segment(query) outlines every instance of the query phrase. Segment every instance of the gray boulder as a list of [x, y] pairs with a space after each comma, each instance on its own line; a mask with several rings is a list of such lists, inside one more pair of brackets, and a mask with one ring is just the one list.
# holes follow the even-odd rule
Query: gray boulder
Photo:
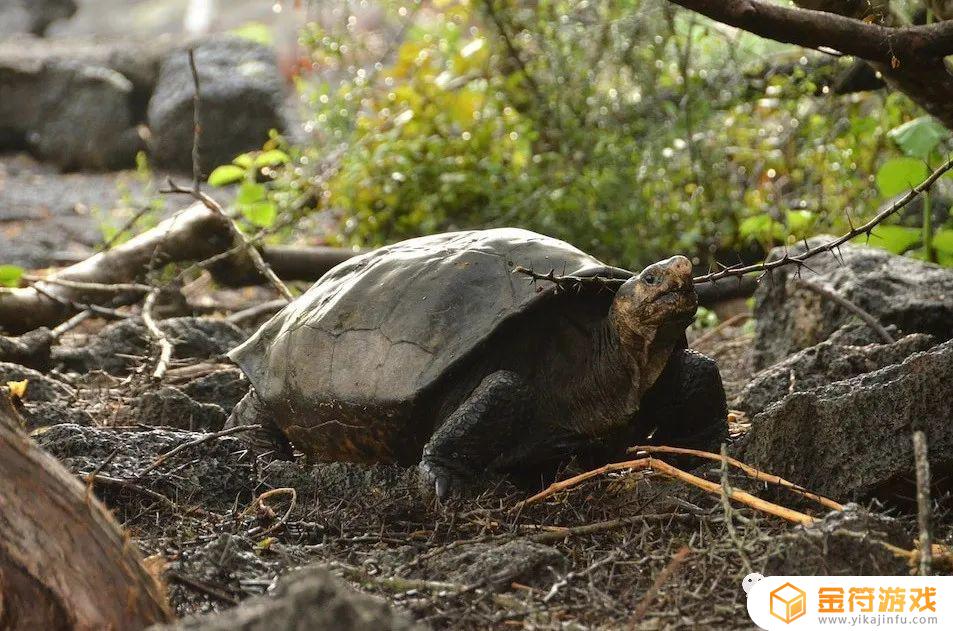
[[[203, 171], [207, 172], [219, 165], [229, 163], [237, 154], [262, 147], [272, 129], [282, 130], [286, 127], [283, 115], [284, 88], [273, 50], [256, 43], [235, 37], [217, 37], [200, 44], [195, 50], [195, 58], [201, 85], [201, 138], [200, 153]], [[148, 121], [152, 134], [152, 152], [158, 164], [171, 168], [190, 170], [193, 138], [193, 81], [186, 50], [179, 50], [169, 54], [162, 63], [158, 81], [148, 108]]]
[[879, 343], [843, 344], [841, 340], [855, 335], [857, 328], [868, 328], [864, 326], [847, 325], [844, 334], [838, 336], [839, 331], [823, 342], [798, 352], [757, 373], [730, 406], [752, 415], [764, 410], [770, 405], [795, 392], [802, 392], [900, 363], [912, 353], [926, 350], [934, 344], [934, 337], [924, 334], [910, 334], [890, 344]]
[[795, 392], [753, 417], [752, 428], [739, 449], [741, 458], [753, 466], [781, 476], [812, 490], [840, 501], [875, 497], [888, 501], [907, 501], [914, 496], [914, 458], [912, 448], [912, 431], [921, 429], [926, 432], [934, 480], [943, 480], [953, 469], [953, 341], [948, 341], [923, 352], [913, 354], [902, 363], [804, 392]]
[[[953, 338], [953, 270], [932, 265], [874, 248], [848, 244], [841, 247], [840, 257], [821, 255], [808, 262], [813, 271], [805, 268], [800, 271], [804, 278], [826, 285], [871, 314], [883, 325], [894, 325], [904, 334], [919, 332], [931, 334], [941, 341]], [[799, 285], [795, 267], [780, 268], [759, 284], [755, 297], [756, 335], [754, 345], [754, 362], [757, 369], [769, 366], [796, 352], [824, 341], [841, 326], [856, 317], [840, 305]], [[813, 246], [830, 237], [817, 237], [809, 242]], [[779, 249], [771, 253], [774, 258], [784, 252]], [[802, 250], [801, 246], [792, 249], [792, 253]]]
[[237, 607], [216, 614], [188, 617], [174, 624], [150, 627], [151, 631], [197, 629], [212, 631], [269, 631], [303, 629], [319, 629], [331, 631], [361, 631], [368, 629], [387, 631], [408, 631], [421, 628], [405, 616], [394, 611], [382, 600], [353, 590], [324, 569], [316, 566], [310, 566], [281, 577], [272, 593], [249, 599]]
[[79, 39], [65, 38], [47, 39], [29, 36], [18, 36], [0, 43], [0, 63], [5, 64], [16, 62], [22, 63], [50, 64], [60, 62], [70, 62], [107, 68], [118, 73], [130, 81], [133, 87], [132, 98], [133, 116], [136, 122], [145, 122], [146, 108], [157, 81], [161, 61], [173, 49], [181, 46], [181, 40], [173, 41], [169, 38], [159, 38], [147, 41], [124, 39]]
[[28, 148], [39, 157], [66, 169], [109, 169], [133, 164], [136, 150], [143, 146], [136, 129], [132, 108], [133, 85], [125, 76], [105, 66], [57, 58], [35, 59], [7, 56], [0, 56], [0, 142], [0, 149]]
[[71, 17], [77, 10], [76, 0], [0, 0], [0, 39], [19, 33], [31, 33], [37, 35], [44, 34], [48, 26], [54, 21]]

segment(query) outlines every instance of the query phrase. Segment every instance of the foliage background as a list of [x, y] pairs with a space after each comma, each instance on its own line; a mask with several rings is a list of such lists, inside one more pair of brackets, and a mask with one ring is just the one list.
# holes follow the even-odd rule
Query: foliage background
[[[772, 245], [823, 232], [842, 231], [922, 179], [950, 148], [949, 134], [902, 95], [884, 90], [835, 96], [827, 85], [853, 62], [764, 40], [714, 23], [661, 0], [540, 0], [530, 3], [507, 0], [435, 0], [426, 3], [389, 0], [380, 4], [373, 26], [359, 22], [355, 3], [341, 2], [321, 13], [301, 36], [308, 56], [298, 84], [307, 105], [307, 142], [290, 147], [275, 139], [264, 156], [243, 156], [214, 182], [244, 181], [237, 202], [255, 230], [294, 223], [332, 243], [366, 247], [437, 231], [503, 225], [522, 226], [567, 240], [617, 265], [633, 268], [676, 252], [689, 253], [699, 265], [757, 258]], [[929, 202], [877, 231], [874, 245], [953, 264], [953, 239], [944, 184]]]

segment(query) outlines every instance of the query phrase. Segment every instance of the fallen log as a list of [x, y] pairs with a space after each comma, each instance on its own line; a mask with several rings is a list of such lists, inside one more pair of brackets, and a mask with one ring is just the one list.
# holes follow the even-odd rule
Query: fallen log
[[54, 458], [35, 446], [19, 427], [19, 419], [7, 394], [0, 391], [0, 558], [0, 628], [13, 630], [44, 629], [139, 629], [172, 619], [161, 585], [144, 567], [139, 553], [102, 504]]
[[[171, 262], [202, 261], [236, 248], [228, 218], [196, 203], [127, 242], [78, 262], [24, 288], [0, 289], [0, 329], [15, 334], [57, 324], [90, 305], [106, 305], [114, 307], [133, 303], [143, 298], [143, 291], [127, 285], [141, 278], [149, 271]], [[355, 251], [333, 248], [265, 247], [262, 257], [278, 276], [291, 280], [315, 280], [340, 262], [355, 255]], [[261, 275], [247, 256], [243, 256], [240, 249], [209, 266], [216, 278], [226, 284], [254, 284], [264, 282]]]

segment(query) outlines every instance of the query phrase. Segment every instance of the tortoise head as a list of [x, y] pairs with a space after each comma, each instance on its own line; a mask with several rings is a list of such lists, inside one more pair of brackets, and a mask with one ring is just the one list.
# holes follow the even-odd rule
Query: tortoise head
[[626, 281], [617, 292], [611, 307], [610, 316], [625, 347], [632, 348], [631, 344], [642, 345], [668, 341], [659, 338], [678, 337], [693, 320], [697, 309], [697, 296], [694, 289], [691, 263], [685, 256], [676, 256], [647, 266], [642, 272]]

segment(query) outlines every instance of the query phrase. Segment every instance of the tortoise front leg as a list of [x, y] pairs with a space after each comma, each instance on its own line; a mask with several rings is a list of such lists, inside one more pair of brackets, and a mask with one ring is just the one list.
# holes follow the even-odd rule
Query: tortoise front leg
[[534, 421], [532, 389], [523, 378], [513, 372], [501, 370], [486, 376], [474, 390], [438, 428], [424, 447], [420, 467], [423, 483], [433, 488], [438, 499], [444, 499], [453, 488], [496, 469], [495, 464], [511, 460], [512, 453], [522, 445], [528, 429]]
[[717, 364], [711, 359], [695, 351], [687, 349], [676, 349], [656, 383], [643, 397], [638, 418], [647, 425], [656, 427], [651, 439], [652, 444], [673, 446], [718, 452], [721, 444], [727, 437], [727, 411], [726, 398]]

